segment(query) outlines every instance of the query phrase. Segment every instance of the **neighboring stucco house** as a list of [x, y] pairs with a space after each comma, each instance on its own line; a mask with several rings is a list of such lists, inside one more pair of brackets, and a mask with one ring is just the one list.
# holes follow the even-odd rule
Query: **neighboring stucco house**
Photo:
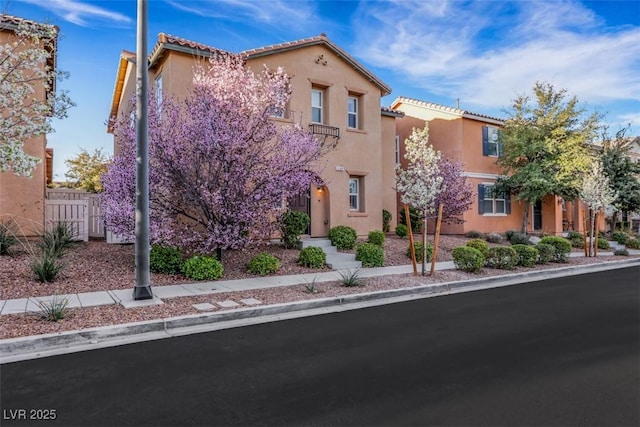
[[[247, 66], [257, 73], [262, 70], [263, 64], [272, 69], [282, 67], [292, 78], [293, 93], [284, 112], [272, 118], [277, 124], [285, 126], [300, 122], [319, 137], [336, 143], [335, 149], [327, 155], [327, 165], [320, 179], [323, 185], [312, 185], [308, 193], [290, 201], [290, 208], [307, 212], [311, 218], [309, 234], [313, 237], [326, 236], [330, 227], [341, 225], [352, 226], [360, 236], [382, 227], [382, 210], [396, 211], [394, 183], [396, 120], [404, 114], [388, 108], [381, 108], [380, 99], [392, 92], [389, 87], [343, 50], [323, 35], [241, 52], [246, 59]], [[211, 55], [221, 51], [213, 47], [161, 33], [148, 59], [150, 87], [178, 97], [187, 95], [192, 85], [193, 69], [198, 61], [207, 61]], [[135, 94], [135, 55], [124, 50], [120, 58], [110, 115], [111, 120], [127, 113], [128, 100]], [[116, 134], [114, 141], [118, 152]]]
[[[42, 159], [34, 170], [31, 179], [15, 175], [12, 171], [0, 172], [0, 221], [10, 218], [16, 221], [22, 233], [28, 236], [32, 236], [42, 232], [45, 221], [45, 194], [46, 186], [52, 179], [52, 169], [53, 149], [46, 147], [47, 140], [45, 135], [29, 139], [24, 142], [24, 151], [28, 154]], [[21, 22], [34, 22], [7, 15], [0, 15], [0, 44], [12, 43], [16, 38], [15, 32]], [[44, 86], [36, 84], [34, 97], [43, 102], [55, 91], [55, 81], [49, 92], [45, 92]], [[54, 40], [52, 54], [46, 65], [54, 70], [56, 62], [56, 51], [57, 41]]]
[[[494, 195], [489, 190], [495, 183], [501, 171], [496, 162], [501, 150], [498, 135], [505, 121], [501, 119], [456, 108], [399, 96], [389, 107], [402, 112], [404, 116], [396, 121], [397, 133], [399, 137], [399, 151], [398, 156], [402, 165], [406, 166], [404, 155], [404, 142], [409, 136], [414, 128], [422, 128], [429, 122], [429, 143], [446, 157], [463, 163], [467, 180], [473, 187], [475, 195], [471, 208], [462, 216], [463, 224], [443, 224], [442, 234], [464, 234], [472, 230], [483, 232], [501, 232], [521, 229], [524, 205], [513, 196], [508, 194]], [[569, 203], [556, 196], [549, 195], [530, 209], [527, 232], [551, 234], [558, 235], [569, 229], [582, 230], [581, 203]]]

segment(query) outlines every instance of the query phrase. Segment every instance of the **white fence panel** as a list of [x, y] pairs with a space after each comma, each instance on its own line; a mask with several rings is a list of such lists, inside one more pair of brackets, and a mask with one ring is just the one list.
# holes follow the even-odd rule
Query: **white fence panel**
[[81, 200], [67, 200], [55, 199], [53, 200], [45, 200], [45, 214], [46, 226], [49, 227], [58, 222], [67, 222], [72, 228], [77, 240], [89, 241], [89, 202], [87, 199]]
[[[86, 210], [88, 227], [88, 236], [94, 238], [104, 238], [105, 234], [100, 205], [98, 195], [81, 190], [69, 189], [46, 189], [46, 199], [52, 201], [63, 201], [61, 200], [77, 201], [88, 200], [88, 206]], [[46, 217], [47, 225], [60, 219], [49, 217], [49, 211], [47, 211]]]

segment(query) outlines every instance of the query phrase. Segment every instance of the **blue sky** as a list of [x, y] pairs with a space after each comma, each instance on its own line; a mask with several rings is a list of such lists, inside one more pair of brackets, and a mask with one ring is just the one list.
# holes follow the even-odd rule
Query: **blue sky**
[[[214, 0], [206, 1], [173, 0], [149, 0], [149, 49], [154, 46], [158, 33], [163, 32], [235, 52], [317, 35], [323, 32], [394, 89], [392, 94], [383, 99], [383, 105], [389, 105], [398, 95], [454, 106], [459, 98], [461, 108], [478, 113], [504, 117], [504, 110], [517, 95], [529, 93], [535, 81], [544, 81], [566, 89], [591, 110], [606, 113], [606, 121], [614, 129], [631, 122], [633, 135], [640, 135], [640, 1], [458, 1], [436, 0], [356, 1]], [[58, 64], [60, 69], [70, 72], [70, 78], [59, 84], [77, 104], [67, 119], [53, 123], [57, 131], [49, 136], [49, 146], [55, 149], [54, 179], [63, 179], [66, 168], [64, 161], [84, 148], [90, 150], [100, 147], [112, 153], [112, 137], [105, 131], [120, 53], [123, 49], [136, 51], [136, 0], [0, 0], [3, 12], [29, 19], [57, 24], [61, 31]]]

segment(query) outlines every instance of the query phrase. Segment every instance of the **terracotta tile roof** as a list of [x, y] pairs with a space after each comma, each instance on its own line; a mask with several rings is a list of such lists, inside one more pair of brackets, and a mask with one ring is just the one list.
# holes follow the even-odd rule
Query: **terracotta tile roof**
[[405, 113], [399, 110], [397, 110], [387, 107], [382, 106], [381, 109], [381, 114], [384, 115], [398, 117], [404, 117]]
[[217, 55], [226, 55], [231, 53], [217, 48], [179, 37], [163, 33], [159, 33], [157, 42], [149, 56], [149, 67], [152, 67], [158, 59], [162, 57], [164, 49], [171, 49], [172, 46], [185, 49], [186, 50], [206, 56]]
[[286, 51], [320, 44], [324, 45], [348, 63], [355, 69], [359, 71], [363, 74], [373, 83], [380, 88], [383, 97], [391, 93], [391, 88], [368, 70], [341, 48], [329, 40], [326, 35], [323, 33], [318, 36], [262, 47], [244, 51], [240, 53], [248, 58], [254, 58]]
[[401, 96], [392, 101], [391, 108], [397, 108], [399, 104], [404, 103], [417, 106], [452, 114], [467, 118], [483, 121], [487, 121], [492, 123], [499, 122], [498, 124], [504, 124], [504, 119], [482, 114], [472, 112], [454, 107], [445, 106], [443, 105]]

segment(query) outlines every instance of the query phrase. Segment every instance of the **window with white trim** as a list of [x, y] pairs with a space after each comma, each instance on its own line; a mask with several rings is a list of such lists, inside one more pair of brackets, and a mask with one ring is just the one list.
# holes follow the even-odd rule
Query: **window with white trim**
[[158, 74], [155, 79], [154, 83], [156, 102], [156, 103], [159, 113], [161, 108], [163, 96], [162, 87], [162, 74]]
[[500, 157], [503, 155], [503, 149], [501, 139], [501, 131], [499, 128], [487, 126], [482, 127], [483, 139], [483, 156]]
[[349, 95], [348, 98], [348, 128], [357, 129], [359, 128], [359, 122], [358, 118], [359, 110], [359, 97]]
[[395, 159], [396, 165], [400, 165], [401, 161], [400, 156], [400, 139], [399, 135], [396, 135], [395, 138]]
[[352, 211], [360, 211], [361, 205], [360, 201], [361, 191], [361, 177], [349, 177], [349, 209]]
[[322, 124], [324, 117], [324, 91], [321, 89], [313, 88], [311, 92], [311, 108], [312, 114], [311, 121], [314, 123]]
[[479, 213], [485, 215], [505, 215], [510, 214], [511, 208], [510, 199], [510, 195], [506, 193], [495, 191], [495, 184], [479, 184], [478, 189], [478, 197]]

